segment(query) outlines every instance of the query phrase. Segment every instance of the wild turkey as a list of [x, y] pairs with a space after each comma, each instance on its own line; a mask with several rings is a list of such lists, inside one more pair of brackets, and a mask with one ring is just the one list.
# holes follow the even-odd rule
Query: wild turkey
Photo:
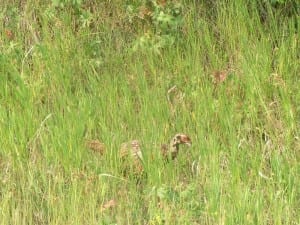
[[181, 144], [185, 144], [189, 146], [191, 146], [191, 139], [185, 134], [176, 134], [171, 140], [169, 144], [164, 144], [161, 146], [161, 150], [163, 158], [167, 161], [168, 161], [170, 157], [173, 161], [178, 155], [179, 151], [179, 145]]
[[124, 175], [128, 175], [128, 172], [135, 175], [140, 175], [142, 174], [144, 170], [143, 163], [143, 158], [141, 150], [139, 141], [135, 140], [132, 140], [132, 141], [121, 144], [121, 147], [119, 152], [119, 156], [122, 162], [122, 168]]
[[86, 142], [86, 144], [87, 148], [88, 148], [94, 151], [95, 152], [100, 153], [98, 154], [103, 155], [105, 151], [106, 147], [105, 147], [104, 143], [100, 142], [100, 141], [96, 139], [94, 140], [90, 140]]

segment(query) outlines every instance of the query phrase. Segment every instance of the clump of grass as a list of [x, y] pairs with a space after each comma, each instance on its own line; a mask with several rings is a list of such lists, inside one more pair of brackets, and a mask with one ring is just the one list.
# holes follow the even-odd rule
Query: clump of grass
[[[51, 1], [3, 2], [0, 18], [4, 21], [0, 26], [0, 45], [2, 53], [0, 57], [0, 146], [0, 198], [1, 224], [248, 224], [298, 224], [300, 219], [297, 212], [300, 204], [299, 188], [299, 105], [300, 95], [298, 82], [299, 66], [299, 19], [292, 9], [278, 1], [261, 5], [255, 1], [250, 3], [240, 0], [226, 3], [182, 1], [180, 5], [172, 1], [113, 2]], [[118, 153], [121, 143], [134, 139], [141, 140], [146, 176], [138, 182], [134, 176], [123, 177]], [[167, 142], [177, 132], [187, 133], [193, 141], [191, 149], [181, 149], [176, 160], [165, 165], [160, 154], [160, 144]], [[88, 150], [86, 140], [101, 140], [105, 145], [105, 153], [101, 155]], [[141, 37], [149, 38], [146, 47], [134, 48]], [[134, 16], [137, 21], [129, 22], [130, 16]], [[144, 18], [139, 18], [141, 11], [146, 13]], [[128, 14], [128, 7], [133, 7], [132, 14]], [[166, 39], [162, 44], [156, 41]]]

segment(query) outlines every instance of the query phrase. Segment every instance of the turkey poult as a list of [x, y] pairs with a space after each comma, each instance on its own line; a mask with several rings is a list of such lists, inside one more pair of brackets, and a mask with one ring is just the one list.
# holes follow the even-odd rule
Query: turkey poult
[[100, 153], [98, 154], [102, 155], [104, 154], [106, 149], [105, 144], [96, 139], [94, 140], [90, 140], [86, 142], [86, 144], [87, 148], [88, 148], [94, 151], [95, 152]]
[[139, 141], [135, 140], [132, 140], [132, 141], [121, 144], [121, 147], [119, 152], [119, 156], [122, 161], [123, 165], [123, 172], [127, 174], [129, 170], [130, 171], [134, 174], [139, 175], [137, 174], [142, 174], [144, 170], [143, 165], [143, 158], [141, 150]]
[[163, 158], [168, 161], [169, 157], [170, 158], [173, 160], [178, 156], [179, 150], [179, 145], [182, 144], [186, 144], [187, 146], [191, 146], [191, 142], [192, 144], [190, 137], [189, 137], [185, 134], [176, 134], [171, 140], [169, 144], [164, 144], [161, 146], [161, 150]]

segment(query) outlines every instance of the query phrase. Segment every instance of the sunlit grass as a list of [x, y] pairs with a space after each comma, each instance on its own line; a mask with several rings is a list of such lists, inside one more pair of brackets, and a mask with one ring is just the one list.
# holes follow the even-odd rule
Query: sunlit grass
[[[12, 21], [1, 25], [0, 86], [0, 146], [0, 201], [0, 224], [298, 224], [300, 220], [298, 213], [300, 205], [299, 164], [299, 66], [299, 39], [293, 18], [282, 23], [274, 16], [267, 26], [261, 23], [255, 3], [247, 8], [244, 1], [235, 1], [217, 7], [214, 16], [206, 14], [205, 6], [197, 11], [191, 2], [183, 3], [184, 23], [175, 43], [156, 52], [150, 49], [132, 50], [133, 42], [142, 31], [141, 23], [138, 33], [126, 19], [125, 2], [102, 3], [92, 11], [92, 25], [86, 26], [79, 22], [75, 10], [54, 9], [50, 4], [27, 2], [21, 11], [17, 3], [3, 3], [4, 14]], [[146, 176], [139, 181], [134, 177], [123, 175], [118, 153], [121, 143], [138, 138], [142, 146]], [[167, 143], [176, 132], [183, 132], [191, 137], [193, 144], [191, 148], [181, 148], [177, 161], [165, 164], [159, 152], [160, 144]], [[98, 139], [106, 145], [106, 153], [102, 156], [86, 148], [86, 140]], [[214, 72], [226, 70], [225, 82], [214, 81]], [[20, 10], [23, 24], [17, 16], [16, 10]]]

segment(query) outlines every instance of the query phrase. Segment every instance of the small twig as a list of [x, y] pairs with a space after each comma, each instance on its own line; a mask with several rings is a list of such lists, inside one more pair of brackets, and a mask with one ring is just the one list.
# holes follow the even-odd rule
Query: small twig
[[271, 179], [265, 175], [260, 171], [258, 172], [260, 173], [258, 173], [260, 177], [261, 177], [268, 180]]
[[241, 139], [238, 145], [238, 149], [240, 149], [242, 147], [243, 143], [247, 142], [246, 141], [246, 139], [244, 138], [242, 139]]
[[25, 59], [27, 58], [34, 48], [34, 46], [31, 46], [31, 47], [25, 54], [24, 58], [22, 60], [21, 72], [21, 76], [23, 76], [23, 74]]
[[197, 175], [199, 174], [199, 164], [197, 160], [194, 160], [192, 163], [192, 172]]
[[170, 104], [172, 104], [171, 100], [170, 99], [170, 94], [176, 90], [177, 88], [177, 87], [175, 84], [174, 86], [170, 88], [167, 92], [167, 99]]
[[27, 149], [28, 147], [31, 143], [32, 143], [36, 141], [36, 140], [40, 135], [42, 129], [45, 123], [52, 115], [51, 112], [50, 115], [49, 113], [41, 123], [40, 126], [32, 137], [31, 139], [27, 144]]
[[98, 175], [100, 176], [98, 177], [107, 177], [114, 178], [118, 180], [125, 181], [123, 182], [127, 182], [129, 181], [125, 179], [120, 177], [115, 176], [110, 174], [103, 173]]

